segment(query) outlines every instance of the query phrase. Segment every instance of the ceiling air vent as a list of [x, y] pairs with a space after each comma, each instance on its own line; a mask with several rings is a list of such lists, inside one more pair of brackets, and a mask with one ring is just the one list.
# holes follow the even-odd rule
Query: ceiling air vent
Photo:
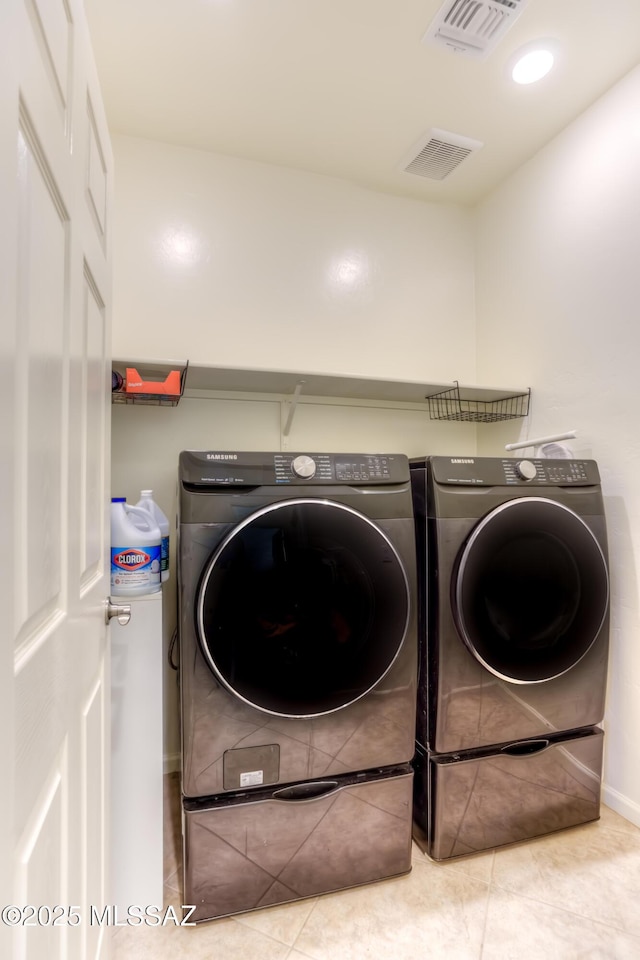
[[454, 52], [463, 53], [476, 58], [484, 58], [491, 52], [518, 17], [529, 0], [446, 0], [433, 21], [423, 38], [423, 42], [445, 46]]
[[434, 128], [429, 133], [412, 152], [412, 159], [402, 167], [404, 172], [435, 180], [443, 180], [466, 159], [468, 155], [483, 146], [482, 142]]

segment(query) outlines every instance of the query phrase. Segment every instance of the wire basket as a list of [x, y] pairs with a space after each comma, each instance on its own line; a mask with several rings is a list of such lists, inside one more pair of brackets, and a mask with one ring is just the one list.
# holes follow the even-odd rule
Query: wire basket
[[[129, 393], [123, 388], [112, 391], [112, 404], [163, 406], [177, 406], [183, 394], [188, 366], [188, 361], [180, 372], [180, 392], [167, 394], [152, 391], [141, 393]], [[145, 377], [151, 377], [160, 383], [165, 380], [168, 371], [153, 368], [152, 366], [138, 363], [138, 367], [145, 371]], [[124, 380], [125, 365], [115, 361], [113, 367], [120, 375], [120, 382]]]
[[[478, 391], [471, 388], [460, 388], [458, 381], [454, 381], [454, 386], [448, 389], [426, 397], [430, 418], [434, 420], [460, 421], [474, 423], [487, 423], [503, 421], [527, 416], [529, 411], [531, 390], [514, 395], [502, 396], [498, 395], [491, 399], [482, 399]], [[485, 398], [487, 391], [482, 391]]]

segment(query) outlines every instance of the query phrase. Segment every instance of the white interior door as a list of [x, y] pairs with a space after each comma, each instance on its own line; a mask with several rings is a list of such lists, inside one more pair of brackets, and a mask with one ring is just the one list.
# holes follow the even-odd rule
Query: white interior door
[[[107, 903], [109, 667], [104, 601], [108, 594], [110, 393], [110, 213], [112, 158], [81, 0], [2, 0], [0, 7], [0, 259], [2, 263], [0, 352], [3, 413], [1, 496], [3, 551], [10, 559], [0, 579], [5, 630], [0, 663], [0, 712], [5, 750], [3, 797], [9, 806], [10, 827], [1, 838], [2, 904], [46, 909], [3, 916], [0, 935], [10, 938], [1, 956], [68, 960], [108, 955], [108, 929], [89, 921], [89, 906]], [[12, 857], [4, 856], [8, 844], [14, 848]]]

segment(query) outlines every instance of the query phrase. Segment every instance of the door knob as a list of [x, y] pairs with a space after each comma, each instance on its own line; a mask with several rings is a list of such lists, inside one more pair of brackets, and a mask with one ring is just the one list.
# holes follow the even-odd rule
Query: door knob
[[105, 606], [105, 620], [107, 625], [113, 617], [117, 618], [119, 624], [123, 626], [127, 625], [129, 623], [131, 616], [131, 606], [128, 604], [118, 605], [112, 604], [110, 599], [107, 599]]

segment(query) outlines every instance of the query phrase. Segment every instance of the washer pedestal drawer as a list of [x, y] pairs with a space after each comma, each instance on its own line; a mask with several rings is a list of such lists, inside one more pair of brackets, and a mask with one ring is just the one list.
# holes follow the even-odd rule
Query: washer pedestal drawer
[[603, 731], [596, 726], [569, 733], [555, 734], [544, 740], [527, 740], [482, 750], [456, 754], [434, 754], [418, 746], [414, 763], [416, 774], [414, 797], [414, 836], [419, 845], [435, 860], [452, 858], [547, 834], [559, 829], [599, 819], [603, 742]]
[[408, 763], [397, 767], [273, 788], [198, 800], [183, 800], [185, 860], [184, 903], [197, 906], [192, 918], [201, 921], [334, 891], [408, 872], [411, 868], [411, 835], [413, 772]]

